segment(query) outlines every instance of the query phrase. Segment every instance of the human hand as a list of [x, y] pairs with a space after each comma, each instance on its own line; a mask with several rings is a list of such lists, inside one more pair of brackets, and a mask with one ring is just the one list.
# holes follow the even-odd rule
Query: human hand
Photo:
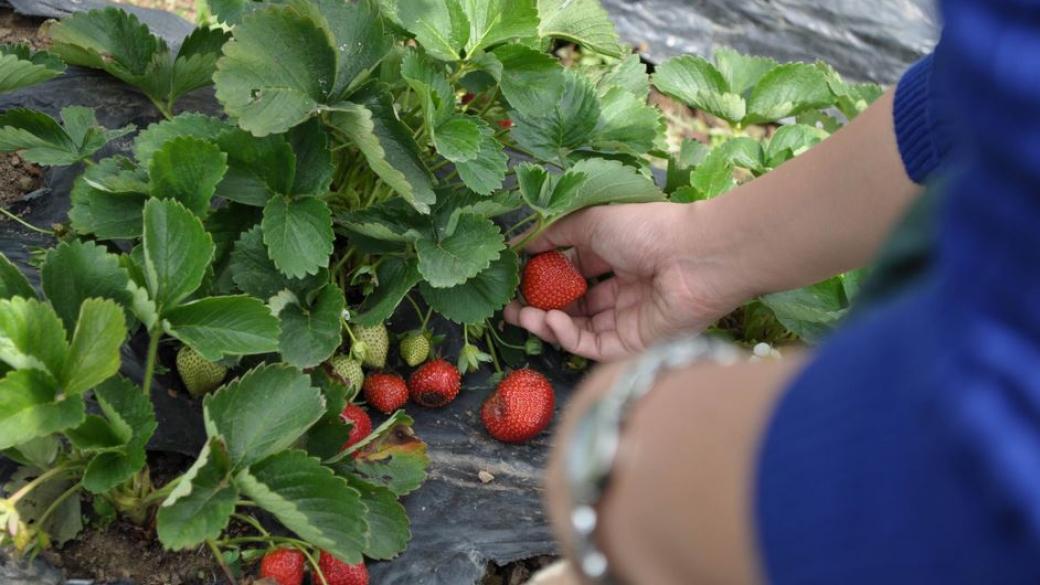
[[558, 248], [571, 248], [565, 252], [586, 279], [611, 274], [607, 280], [593, 285], [584, 297], [563, 311], [546, 311], [512, 302], [505, 310], [506, 320], [572, 353], [600, 361], [616, 360], [641, 351], [656, 342], [686, 331], [705, 328], [743, 302], [747, 297], [727, 266], [704, 243], [706, 218], [699, 204], [651, 203], [590, 208], [559, 221], [527, 245], [528, 253], [539, 253]]

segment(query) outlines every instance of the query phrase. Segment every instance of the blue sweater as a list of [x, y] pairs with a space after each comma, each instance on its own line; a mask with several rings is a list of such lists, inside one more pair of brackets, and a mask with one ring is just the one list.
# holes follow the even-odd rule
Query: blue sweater
[[768, 579], [777, 585], [1040, 584], [1040, 0], [946, 0], [941, 3], [946, 30], [936, 53], [907, 72], [897, 91], [895, 126], [908, 174], [919, 182], [938, 172], [947, 178], [936, 271], [928, 283], [890, 305], [861, 315], [830, 340], [780, 401], [761, 449], [755, 500], [758, 533]]

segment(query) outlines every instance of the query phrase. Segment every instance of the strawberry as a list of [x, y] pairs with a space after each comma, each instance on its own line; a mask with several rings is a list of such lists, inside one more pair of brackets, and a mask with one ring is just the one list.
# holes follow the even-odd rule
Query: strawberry
[[405, 405], [408, 401], [409, 393], [405, 381], [399, 375], [386, 373], [376, 373], [367, 377], [364, 383], [363, 390], [365, 399], [370, 406], [385, 414], [389, 414]]
[[177, 371], [189, 393], [194, 397], [198, 397], [217, 388], [224, 379], [227, 373], [227, 368], [220, 364], [211, 362], [205, 359], [193, 349], [188, 346], [182, 346], [177, 355], [176, 360]]
[[587, 282], [570, 261], [559, 251], [550, 251], [535, 256], [529, 260], [524, 268], [521, 287], [523, 295], [528, 305], [545, 310], [562, 309], [582, 297], [587, 292]]
[[363, 359], [363, 365], [373, 368], [384, 368], [389, 350], [389, 334], [385, 326], [381, 323], [377, 325], [368, 327], [360, 326], [356, 326], [353, 331], [359, 342], [363, 343], [365, 349]]
[[321, 585], [323, 576], [326, 585], [368, 585], [369, 581], [368, 572], [364, 561], [352, 565], [341, 561], [325, 551], [320, 552], [318, 564], [321, 575], [312, 579], [316, 585]]
[[302, 585], [306, 561], [305, 556], [298, 549], [280, 548], [267, 552], [261, 561], [259, 577], [273, 580], [280, 585]]
[[514, 124], [511, 119], [504, 119], [498, 121], [498, 125], [503, 129], [508, 130], [512, 128]]
[[341, 447], [345, 449], [359, 442], [371, 433], [373, 427], [371, 419], [365, 410], [355, 404], [348, 404], [344, 409], [340, 416], [343, 421], [352, 423], [347, 442]]
[[426, 335], [420, 331], [415, 331], [405, 336], [400, 343], [399, 350], [402, 358], [408, 366], [413, 367], [417, 366], [428, 358], [430, 350], [430, 342]]
[[331, 374], [337, 378], [350, 389], [356, 389], [361, 387], [364, 379], [361, 362], [346, 354], [341, 354], [333, 357], [328, 363]]
[[413, 372], [408, 383], [411, 399], [422, 406], [431, 407], [441, 407], [446, 405], [456, 398], [461, 387], [461, 376], [457, 368], [443, 359], [436, 359], [425, 364]]
[[555, 404], [554, 392], [550, 383], [542, 374], [530, 369], [520, 369], [509, 373], [498, 385], [495, 391], [485, 402], [481, 410], [481, 417], [486, 429], [493, 438], [506, 443], [520, 443], [532, 439], [546, 429], [551, 421]]
[[476, 95], [472, 92], [466, 92], [461, 99], [461, 103], [464, 105], [471, 103], [475, 99]]

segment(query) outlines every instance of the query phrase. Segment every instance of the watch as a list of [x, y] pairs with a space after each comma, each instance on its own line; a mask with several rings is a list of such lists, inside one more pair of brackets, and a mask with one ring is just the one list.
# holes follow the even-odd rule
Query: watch
[[651, 348], [637, 358], [623, 371], [609, 391], [581, 415], [564, 451], [564, 471], [571, 503], [569, 522], [571, 541], [579, 573], [590, 582], [611, 585], [620, 583], [611, 572], [608, 560], [596, 543], [595, 538], [600, 519], [597, 507], [608, 487], [619, 449], [621, 432], [627, 415], [637, 401], [647, 395], [662, 372], [705, 362], [728, 365], [738, 362], [742, 353], [736, 346], [724, 341], [704, 336], [687, 336]]

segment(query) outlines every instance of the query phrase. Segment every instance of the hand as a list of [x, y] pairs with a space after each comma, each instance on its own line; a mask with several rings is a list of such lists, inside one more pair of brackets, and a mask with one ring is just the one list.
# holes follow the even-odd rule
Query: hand
[[699, 243], [706, 233], [702, 207], [698, 204], [654, 203], [595, 207], [565, 218], [549, 228], [526, 247], [529, 253], [538, 253], [558, 248], [571, 248], [566, 253], [586, 279], [613, 273], [608, 279], [592, 286], [586, 296], [564, 311], [546, 311], [512, 302], [505, 310], [505, 320], [573, 353], [599, 361], [616, 360], [643, 350], [648, 346], [684, 331], [702, 329], [726, 314], [746, 299], [741, 287], [731, 281], [729, 268]]

